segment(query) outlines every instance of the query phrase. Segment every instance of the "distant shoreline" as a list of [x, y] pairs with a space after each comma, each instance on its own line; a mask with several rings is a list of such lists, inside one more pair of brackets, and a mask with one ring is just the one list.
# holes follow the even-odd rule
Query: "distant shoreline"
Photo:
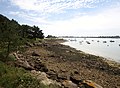
[[120, 36], [58, 36], [61, 38], [120, 38]]
[[[79, 49], [75, 48], [75, 49], [82, 52], [83, 53], [87, 55], [88, 53], [88, 55], [99, 56], [102, 60], [106, 62], [111, 66], [120, 68], [120, 62], [112, 59], [112, 58], [109, 59], [106, 57], [98, 55], [85, 52]], [[64, 42], [59, 43], [65, 46], [69, 46], [69, 47], [73, 48], [75, 47], [73, 47], [69, 45], [63, 44], [67, 41], [62, 41]]]
[[[76, 81], [72, 80], [73, 79], [77, 80], [81, 82], [81, 80], [90, 80], [98, 84], [104, 88], [115, 88], [117, 84], [118, 85], [119, 85], [120, 75], [120, 68], [116, 66], [109, 65], [108, 62], [104, 61], [104, 58], [97, 56], [85, 53], [81, 51], [71, 47], [70, 46], [61, 44], [63, 42], [65, 42], [65, 40], [61, 39], [45, 39], [47, 40], [37, 41], [33, 43], [30, 43], [30, 47], [28, 44], [27, 47], [27, 48], [25, 52], [21, 52], [17, 54], [21, 60], [22, 60], [24, 64], [26, 60], [28, 65], [29, 64], [31, 69], [33, 68], [35, 69], [46, 73], [50, 79], [55, 80], [61, 83], [61, 84], [66, 80], [71, 81], [76, 84], [79, 85]], [[21, 66], [21, 67], [25, 68], [25, 65], [24, 67], [22, 63]], [[18, 67], [19, 65], [21, 63], [18, 63]]]

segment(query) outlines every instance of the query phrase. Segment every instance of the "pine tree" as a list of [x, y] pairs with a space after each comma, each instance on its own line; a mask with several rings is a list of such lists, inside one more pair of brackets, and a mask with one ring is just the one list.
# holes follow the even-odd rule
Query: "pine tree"
[[19, 26], [15, 20], [10, 20], [12, 21], [6, 21], [0, 22], [0, 47], [3, 53], [4, 50], [5, 54], [4, 52], [5, 58], [8, 58], [9, 53], [17, 49], [18, 45], [19, 45], [20, 37], [18, 33]]

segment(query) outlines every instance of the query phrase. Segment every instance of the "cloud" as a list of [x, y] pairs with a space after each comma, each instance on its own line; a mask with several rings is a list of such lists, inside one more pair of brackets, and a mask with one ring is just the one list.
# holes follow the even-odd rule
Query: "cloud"
[[[21, 9], [22, 14], [24, 13], [32, 17], [36, 17], [35, 16], [44, 19], [42, 18], [47, 19], [51, 16], [52, 13], [52, 15], [57, 14], [70, 14], [74, 15], [74, 14], [69, 12], [68, 10], [78, 10], [79, 8], [79, 11], [81, 7], [81, 9], [84, 8], [92, 8], [103, 7], [101, 6], [105, 7], [101, 4], [105, 3], [105, 5], [108, 4], [106, 5], [110, 4], [111, 6], [110, 2], [113, 3], [111, 0], [8, 0], [12, 3], [10, 4], [18, 7]], [[116, 1], [115, 6], [116, 4], [117, 2], [117, 5], [120, 4], [120, 2], [118, 0], [114, 0], [115, 3]], [[84, 11], [83, 13], [85, 13]], [[82, 15], [82, 12], [81, 13]]]
[[[119, 27], [120, 20], [119, 15], [120, 17], [120, 1], [118, 0], [113, 0], [115, 1], [109, 0], [8, 0], [12, 3], [10, 4], [20, 8], [20, 11], [16, 11], [16, 12], [11, 11], [10, 14], [18, 16], [28, 21], [30, 21], [34, 23], [32, 24], [40, 25], [40, 29], [41, 27], [43, 31], [44, 29], [45, 34], [62, 35], [71, 35], [80, 34], [80, 33], [84, 35], [84, 34], [95, 33], [97, 32], [99, 35], [100, 31], [101, 33], [111, 31], [111, 33], [114, 31], [119, 32], [120, 26]], [[53, 19], [55, 14], [62, 14], [61, 18], [66, 20], [62, 21], [58, 16], [57, 20], [50, 20], [49, 18]], [[69, 19], [65, 19], [64, 13], [67, 17], [71, 16], [70, 17]], [[69, 12], [72, 10], [73, 11], [77, 10], [76, 13]], [[85, 9], [88, 11], [84, 11]], [[81, 11], [82, 9], [83, 11]]]
[[107, 5], [111, 5], [111, 3], [114, 3], [114, 5], [120, 5], [120, 4], [119, 0], [113, 0], [115, 1], [107, 0], [10, 0], [10, 1], [13, 5], [17, 6], [21, 9], [29, 11], [34, 11], [42, 13], [58, 13], [63, 12], [68, 9], [72, 9], [85, 8], [92, 8], [99, 7], [103, 6], [107, 4]]
[[14, 12], [16, 11], [13, 12], [12, 10], [11, 12], [8, 13], [12, 15], [16, 16], [14, 15], [19, 15], [21, 13], [18, 11]]
[[18, 15], [20, 18], [20, 16], [28, 20], [32, 21], [36, 21], [40, 22], [41, 21], [45, 22], [45, 20], [47, 21], [49, 16], [53, 17], [54, 14], [59, 14], [64, 13], [62, 14], [66, 13], [65, 14], [67, 13], [68, 14], [70, 13], [65, 10], [71, 9], [86, 8], [91, 8], [95, 6], [92, 4], [98, 2], [98, 0], [8, 0], [12, 3], [10, 4], [18, 7], [22, 10], [18, 12], [19, 11], [13, 12], [13, 11], [9, 13], [13, 15]]
[[[97, 35], [98, 34], [109, 34], [113, 35], [111, 34], [116, 33], [116, 34], [120, 33], [120, 27], [119, 22], [120, 24], [120, 17], [119, 19], [120, 13], [120, 8], [115, 8], [111, 9], [111, 8], [109, 9], [105, 9], [105, 10], [94, 15], [90, 15], [78, 16], [73, 18], [69, 20], [63, 21], [56, 21], [51, 25], [47, 26], [47, 28], [45, 32], [47, 33], [47, 31], [48, 31], [54, 35], [80, 35], [78, 34], [87, 35], [92, 34], [93, 36], [93, 34]], [[96, 34], [94, 33], [98, 33]]]
[[[22, 11], [10, 11], [9, 14], [15, 16], [16, 16], [22, 19], [23, 20], [29, 21], [28, 22], [28, 24], [30, 25], [41, 25], [39, 24], [43, 25], [47, 25], [51, 23], [48, 21], [47, 22], [46, 16], [41, 16], [37, 13], [32, 13], [26, 14], [26, 12]], [[29, 24], [29, 23], [33, 23], [31, 24]]]
[[41, 12], [47, 13], [51, 13], [64, 12], [64, 10], [69, 9], [74, 9], [86, 7], [86, 8], [90, 8], [94, 7], [93, 4], [94, 3], [98, 2], [96, 1], [98, 0], [10, 0], [12, 4], [17, 6], [21, 9], [26, 10], [31, 10], [39, 12], [43, 13]]

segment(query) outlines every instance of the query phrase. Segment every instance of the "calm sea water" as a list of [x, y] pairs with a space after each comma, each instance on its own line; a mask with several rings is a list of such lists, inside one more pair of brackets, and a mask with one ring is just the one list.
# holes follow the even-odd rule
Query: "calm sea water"
[[120, 39], [106, 38], [64, 38], [69, 41], [66, 42], [62, 44], [68, 45], [72, 47], [78, 49], [76, 50], [80, 50], [86, 53], [87, 53], [99, 56], [105, 57], [105, 58], [119, 62], [120, 62]]

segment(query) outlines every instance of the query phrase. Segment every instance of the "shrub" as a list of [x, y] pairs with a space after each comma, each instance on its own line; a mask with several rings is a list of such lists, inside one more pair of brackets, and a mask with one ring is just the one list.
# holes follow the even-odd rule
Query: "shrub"
[[20, 68], [8, 66], [2, 62], [0, 62], [0, 86], [6, 88], [47, 88], [45, 85], [41, 84], [40, 83], [37, 79], [32, 77], [29, 72], [25, 70], [22, 68]]

